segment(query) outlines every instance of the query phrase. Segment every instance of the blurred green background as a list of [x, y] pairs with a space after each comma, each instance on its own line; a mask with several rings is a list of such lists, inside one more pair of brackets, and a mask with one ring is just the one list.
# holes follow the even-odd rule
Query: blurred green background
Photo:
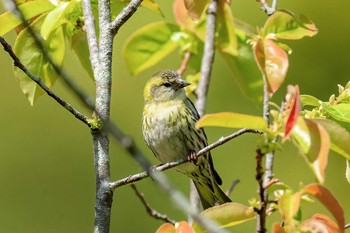
[[[0, 188], [0, 232], [76, 232], [93, 232], [95, 184], [91, 137], [88, 129], [49, 97], [43, 95], [32, 108], [19, 88], [13, 76], [11, 58], [0, 48], [1, 73], [0, 84]], [[291, 1], [279, 0], [279, 8], [289, 9], [298, 14], [303, 13], [311, 18], [319, 28], [319, 33], [316, 37], [287, 42], [293, 50], [290, 60], [290, 67], [286, 82], [274, 98], [275, 102], [280, 103], [287, 84], [298, 84], [302, 94], [310, 94], [326, 101], [330, 95], [337, 92], [337, 84], [345, 85], [349, 80], [350, 50], [348, 46], [350, 14], [348, 14], [350, 2], [339, 0], [332, 1], [304, 0]], [[112, 119], [126, 133], [134, 138], [136, 143], [153, 162], [157, 163], [143, 142], [141, 132], [141, 117], [143, 105], [142, 90], [147, 78], [153, 73], [162, 69], [177, 69], [180, 65], [180, 60], [176, 52], [156, 66], [135, 77], [129, 75], [121, 54], [121, 49], [126, 39], [132, 32], [148, 23], [162, 20], [161, 16], [142, 7], [121, 30], [115, 40], [115, 48], [113, 58], [113, 82]], [[255, 160], [256, 135], [244, 135], [213, 151], [213, 156], [216, 167], [224, 181], [223, 190], [227, 189], [232, 180], [239, 178], [241, 182], [230, 197], [235, 201], [247, 205], [250, 198], [256, 197]], [[207, 108], [208, 113], [227, 111], [261, 115], [262, 111], [261, 106], [246, 99], [240, 91], [226, 63], [217, 55], [214, 64]], [[130, 187], [124, 186], [115, 190], [111, 224], [111, 232], [154, 232], [162, 222], [149, 217]], [[301, 181], [305, 184], [313, 182], [312, 174], [298, 152], [291, 143], [287, 143], [281, 152], [276, 152], [275, 175], [297, 191]], [[331, 152], [325, 184], [339, 200], [345, 211], [347, 222], [350, 222], [350, 187], [345, 178], [345, 158]], [[155, 185], [151, 179], [145, 179], [137, 184], [152, 207], [174, 219], [181, 220], [186, 218], [167, 197]], [[119, 145], [116, 141], [112, 140], [111, 151], [112, 180], [116, 180], [141, 171], [141, 169]], [[253, 0], [232, 0], [232, 8], [235, 16], [261, 28], [267, 16], [259, 8], [259, 4]], [[68, 49], [64, 68], [93, 96], [93, 83], [81, 68], [75, 56]], [[86, 114], [91, 114], [59, 80], [52, 89]], [[188, 178], [174, 171], [165, 172], [177, 187], [187, 193], [188, 189]], [[207, 133], [210, 143], [234, 131], [225, 129], [207, 128]], [[158, 1], [168, 22], [174, 22], [171, 1]], [[321, 205], [305, 203], [303, 207], [305, 218], [318, 211], [329, 213]], [[255, 232], [255, 220], [234, 228], [233, 232]], [[269, 230], [272, 223], [280, 221], [278, 214], [273, 214], [268, 223]], [[11, 33], [5, 37], [13, 45], [15, 34]]]

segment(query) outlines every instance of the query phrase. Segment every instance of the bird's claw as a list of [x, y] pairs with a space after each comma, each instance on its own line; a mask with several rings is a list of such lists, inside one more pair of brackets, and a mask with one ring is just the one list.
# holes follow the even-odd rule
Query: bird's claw
[[195, 151], [191, 151], [189, 156], [187, 158], [188, 161], [193, 163], [196, 164], [198, 159], [196, 155], [196, 152]]

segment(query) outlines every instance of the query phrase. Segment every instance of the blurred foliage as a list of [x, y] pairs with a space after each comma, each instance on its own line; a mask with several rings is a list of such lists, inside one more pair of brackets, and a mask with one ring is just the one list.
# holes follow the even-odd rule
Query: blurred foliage
[[[2, 227], [3, 232], [91, 232], [93, 228], [94, 202], [94, 178], [91, 140], [88, 130], [47, 96], [42, 97], [34, 107], [30, 107], [16, 84], [11, 67], [12, 62], [4, 51], [0, 50], [1, 65], [3, 70], [0, 88], [1, 101], [0, 168], [2, 191], [0, 195]], [[302, 1], [304, 0], [286, 1], [280, 0], [279, 7], [307, 14], [317, 25], [320, 32], [316, 37], [296, 42], [287, 42], [293, 49], [293, 54], [289, 58], [289, 71], [285, 82], [279, 90], [285, 90], [287, 84], [299, 84], [300, 94], [308, 94], [324, 101], [337, 91], [337, 84], [345, 85], [349, 79], [347, 64], [350, 59], [349, 49], [345, 46], [349, 32], [341, 26], [350, 21], [350, 17], [347, 13], [350, 3], [338, 0], [320, 4], [317, 0]], [[135, 77], [130, 77], [122, 57], [122, 46], [132, 32], [145, 25], [162, 20], [162, 16], [142, 7], [122, 29], [116, 39], [114, 57], [114, 75], [112, 109], [112, 119], [126, 132], [134, 137], [137, 144], [153, 159], [151, 153], [145, 148], [141, 135], [142, 89], [147, 78], [156, 71], [163, 69], [176, 69], [182, 64], [177, 54], [173, 52], [157, 65]], [[248, 205], [247, 198], [255, 195], [256, 189], [254, 160], [257, 135], [247, 135], [239, 138], [213, 151], [216, 167], [224, 181], [223, 189], [227, 189], [231, 181], [236, 178], [242, 179], [232, 195], [232, 200]], [[207, 113], [227, 111], [261, 115], [261, 106], [247, 99], [242, 93], [229, 72], [225, 59], [217, 56], [214, 66]], [[115, 191], [113, 206], [111, 232], [154, 232], [161, 223], [149, 217], [129, 187], [121, 187]], [[313, 175], [301, 161], [303, 159], [295, 149], [287, 145], [282, 152], [278, 152], [276, 157], [275, 174], [295, 190], [299, 190], [299, 182], [309, 183], [313, 182]], [[350, 211], [345, 207], [350, 206], [349, 194], [350, 188], [344, 177], [344, 161], [343, 157], [330, 155], [325, 185], [333, 193], [344, 208], [346, 220], [350, 220]], [[186, 219], [149, 178], [137, 184], [153, 207], [177, 220]], [[118, 179], [141, 170], [116, 142], [112, 144], [111, 157], [112, 179]], [[259, 5], [254, 1], [239, 0], [231, 2], [234, 17], [262, 27], [267, 16], [259, 10]], [[66, 60], [63, 65], [77, 80], [85, 88], [93, 94], [93, 84], [86, 71], [76, 64], [80, 64], [74, 54], [66, 48]], [[73, 94], [59, 82], [53, 89], [77, 107], [84, 110]], [[188, 190], [188, 179], [173, 171], [166, 172], [180, 189]], [[174, 23], [171, 2], [158, 2], [167, 22]], [[207, 128], [210, 142], [232, 132], [232, 130]], [[303, 216], [310, 216], [317, 211], [330, 215], [324, 207], [306, 204], [303, 210]], [[236, 227], [237, 232], [255, 231], [254, 220]], [[273, 214], [267, 225], [271, 227], [273, 222], [281, 222], [280, 216]], [[273, 99], [280, 100], [284, 95], [283, 91], [277, 91]], [[14, 42], [14, 33], [5, 36], [10, 42]], [[253, 63], [250, 69], [257, 70]]]

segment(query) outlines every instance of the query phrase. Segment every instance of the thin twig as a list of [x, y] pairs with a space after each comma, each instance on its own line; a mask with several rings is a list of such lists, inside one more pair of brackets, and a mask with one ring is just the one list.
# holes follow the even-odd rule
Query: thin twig
[[188, 63], [191, 56], [191, 54], [188, 50], [186, 53], [185, 51], [184, 57], [183, 59], [180, 67], [177, 71], [177, 72], [181, 77], [182, 75], [185, 71], [187, 68]]
[[266, 231], [266, 212], [267, 202], [266, 202], [264, 194], [266, 189], [264, 188], [263, 181], [264, 172], [262, 164], [264, 155], [259, 148], [258, 150], [257, 148], [256, 155], [256, 179], [258, 183], [258, 193], [260, 198], [261, 204], [260, 208], [259, 209], [255, 209], [258, 215], [257, 218], [256, 232], [259, 233], [265, 233]]
[[149, 205], [145, 199], [144, 194], [142, 193], [140, 193], [135, 184], [131, 184], [131, 187], [134, 191], [136, 195], [144, 206], [147, 212], [150, 216], [155, 218], [156, 219], [162, 220], [162, 221], [170, 223], [174, 225], [176, 222], [176, 221], [171, 219], [167, 217], [167, 215], [159, 213], [159, 212], [154, 209]]
[[38, 85], [50, 96], [55, 100], [63, 107], [71, 113], [78, 119], [90, 127], [90, 122], [88, 117], [81, 113], [73, 107], [67, 102], [61, 98], [48, 87], [40, 78], [35, 75], [29, 70], [27, 69], [21, 61], [14, 53], [10, 44], [8, 44], [6, 40], [2, 37], [0, 35], [0, 41], [4, 49], [10, 56], [12, 58], [14, 62], [14, 66], [18, 67], [21, 70], [31, 79]]
[[113, 35], [116, 35], [123, 24], [135, 13], [142, 2], [144, 0], [132, 0], [113, 21], [110, 25], [110, 30], [111, 30]]
[[239, 184], [240, 180], [238, 179], [234, 179], [236, 180], [232, 180], [234, 181], [232, 182], [230, 187], [229, 188], [225, 193], [227, 196], [231, 196], [229, 195], [233, 192], [234, 188], [238, 185], [236, 184]]
[[[224, 144], [229, 141], [237, 137], [246, 133], [254, 133], [258, 134], [262, 133], [257, 130], [247, 129], [243, 129], [239, 130], [232, 134], [225, 137], [221, 137], [220, 139], [204, 148], [197, 152], [196, 155], [197, 157], [201, 156], [205, 154], [211, 150], [219, 146]], [[149, 173], [147, 169], [146, 172], [143, 172], [133, 175], [127, 177], [114, 182], [110, 182], [110, 188], [112, 189], [116, 189], [117, 187], [125, 185], [130, 184], [143, 179], [149, 176]], [[164, 164], [156, 166], [151, 170], [158, 171], [164, 171], [177, 166], [184, 163], [189, 162], [189, 160], [187, 159], [182, 159], [177, 161]], [[131, 145], [127, 147], [129, 148], [133, 147]], [[149, 166], [148, 169], [152, 166]]]
[[98, 41], [95, 28], [95, 19], [92, 11], [91, 2], [90, 0], [82, 0], [83, 11], [84, 17], [84, 21], [85, 21], [84, 25], [87, 37], [87, 40], [89, 49], [90, 59], [92, 67], [94, 74], [94, 76], [96, 76], [98, 72], [97, 70], [99, 66], [99, 54]]

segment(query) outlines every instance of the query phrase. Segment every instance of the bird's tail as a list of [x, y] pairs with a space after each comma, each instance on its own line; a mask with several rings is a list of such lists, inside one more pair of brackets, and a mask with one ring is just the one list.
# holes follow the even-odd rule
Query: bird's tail
[[202, 183], [198, 182], [195, 180], [193, 180], [194, 183], [199, 195], [203, 208], [204, 209], [206, 209], [212, 207], [216, 205], [220, 205], [229, 202], [231, 202], [230, 198], [221, 190], [219, 186], [215, 181], [210, 183], [210, 184], [203, 185]]

